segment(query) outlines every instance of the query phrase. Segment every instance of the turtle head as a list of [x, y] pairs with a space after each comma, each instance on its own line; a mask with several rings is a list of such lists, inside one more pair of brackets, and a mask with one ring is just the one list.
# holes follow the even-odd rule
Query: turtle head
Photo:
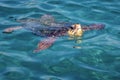
[[68, 30], [68, 35], [72, 37], [77, 37], [78, 35], [78, 37], [81, 36], [82, 36], [82, 28], [80, 24], [75, 24], [70, 27], [72, 28]]

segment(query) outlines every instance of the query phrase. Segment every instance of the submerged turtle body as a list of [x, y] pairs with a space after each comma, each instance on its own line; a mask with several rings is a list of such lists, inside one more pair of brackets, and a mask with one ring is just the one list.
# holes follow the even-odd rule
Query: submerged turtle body
[[[30, 30], [35, 34], [39, 36], [44, 37], [57, 36], [61, 36], [65, 34], [68, 30], [70, 28], [71, 24], [63, 24], [65, 25], [61, 24], [60, 28], [59, 26], [53, 26], [43, 25], [38, 22], [28, 22], [28, 23], [23, 25], [23, 28]], [[59, 23], [59, 25], [60, 25], [60, 24]]]
[[82, 36], [83, 32], [84, 31], [97, 29], [101, 29], [104, 28], [104, 25], [100, 24], [94, 24], [89, 26], [91, 27], [86, 26], [88, 27], [81, 27], [80, 24], [67, 23], [61, 22], [56, 22], [54, 18], [55, 17], [53, 17], [49, 15], [44, 15], [39, 19], [33, 19], [21, 20], [17, 20], [22, 23], [21, 26], [11, 27], [4, 30], [3, 32], [8, 33], [15, 31], [13, 30], [24, 29], [22, 28], [29, 30], [36, 35], [43, 37], [47, 37], [47, 38], [40, 42], [39, 43], [37, 49], [34, 50], [34, 52], [36, 52], [46, 49], [52, 45], [56, 39], [56, 37], [62, 36], [68, 34], [68, 35], [73, 37], [74, 36], [78, 36], [78, 37]]
[[54, 18], [52, 16], [48, 15], [46, 15], [42, 16], [40, 19], [36, 20], [38, 19], [30, 19], [19, 21], [22, 23], [22, 27], [31, 31], [36, 35], [43, 37], [46, 37], [57, 36], [55, 37], [65, 35], [67, 31], [68, 31], [71, 26], [72, 24], [73, 26], [73, 23], [69, 23], [61, 22], [57, 23], [59, 22], [55, 22]]

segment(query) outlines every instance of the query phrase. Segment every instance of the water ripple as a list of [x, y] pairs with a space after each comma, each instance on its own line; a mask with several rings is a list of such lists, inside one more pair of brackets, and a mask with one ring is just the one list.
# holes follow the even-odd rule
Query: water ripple
[[[120, 22], [120, 16], [119, 18], [120, 10], [119, 8], [120, 6], [119, 0], [90, 0], [92, 1], [86, 0], [65, 0], [29, 0], [11, 0], [13, 1], [7, 0], [0, 0], [0, 74], [1, 80], [57, 80], [102, 80], [119, 80], [120, 78], [120, 63], [119, 65], [120, 57], [120, 49], [119, 45], [120, 41], [120, 27], [119, 29]], [[49, 49], [39, 52], [38, 54], [34, 54], [33, 51], [37, 46], [38, 42], [42, 40], [43, 38], [36, 36], [25, 30], [21, 30], [13, 32], [13, 34], [4, 34], [3, 35], [2, 30], [8, 27], [16, 25], [20, 25], [20, 23], [16, 22], [15, 19], [34, 18], [40, 19], [38, 18], [44, 14], [50, 14], [54, 16], [58, 21], [66, 21], [79, 23], [83, 24], [102, 23], [106, 25], [105, 29], [103, 30], [91, 31], [85, 32], [82, 39], [82, 43], [78, 44], [76, 44], [74, 40], [68, 40], [68, 37], [62, 37], [56, 40], [56, 41], [53, 46], [52, 45]], [[79, 46], [82, 48], [80, 49], [76, 49], [72, 47], [74, 46]]]

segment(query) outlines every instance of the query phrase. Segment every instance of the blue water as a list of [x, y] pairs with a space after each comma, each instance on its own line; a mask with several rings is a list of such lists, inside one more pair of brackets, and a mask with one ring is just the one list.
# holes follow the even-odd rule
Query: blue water
[[[0, 0], [0, 80], [120, 80], [120, 25], [120, 1], [118, 0]], [[52, 15], [59, 21], [67, 21], [79, 23], [83, 24], [102, 23], [106, 25], [105, 29], [103, 30], [95, 31], [91, 31], [85, 32], [82, 38], [82, 43], [78, 44], [73, 40], [69, 40], [66, 36], [58, 38], [56, 41], [49, 49], [42, 51], [38, 53], [33, 53], [32, 51], [37, 47], [37, 43], [43, 39], [42, 37], [36, 36], [31, 33], [27, 31], [23, 30], [16, 31], [11, 34], [4, 34], [3, 35], [2, 30], [8, 27], [9, 27], [21, 24], [17, 22], [16, 23], [15, 19], [34, 18], [38, 19], [39, 18], [44, 14], [48, 14]], [[81, 46], [81, 49], [76, 49], [72, 47], [75, 46]]]

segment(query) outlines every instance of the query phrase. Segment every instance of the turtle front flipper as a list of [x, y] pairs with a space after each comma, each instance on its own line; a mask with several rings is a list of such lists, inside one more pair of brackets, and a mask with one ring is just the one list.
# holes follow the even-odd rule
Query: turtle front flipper
[[92, 24], [88, 26], [84, 26], [82, 27], [83, 31], [94, 30], [99, 30], [104, 29], [105, 25], [103, 24]]
[[57, 37], [49, 37], [45, 39], [38, 43], [37, 49], [36, 49], [32, 52], [36, 52], [35, 53], [40, 51], [43, 50], [47, 49], [48, 48], [55, 42], [56, 38]]
[[11, 33], [16, 30], [22, 29], [24, 27], [20, 26], [15, 26], [17, 27], [12, 27], [4, 29], [3, 32], [4, 33]]

